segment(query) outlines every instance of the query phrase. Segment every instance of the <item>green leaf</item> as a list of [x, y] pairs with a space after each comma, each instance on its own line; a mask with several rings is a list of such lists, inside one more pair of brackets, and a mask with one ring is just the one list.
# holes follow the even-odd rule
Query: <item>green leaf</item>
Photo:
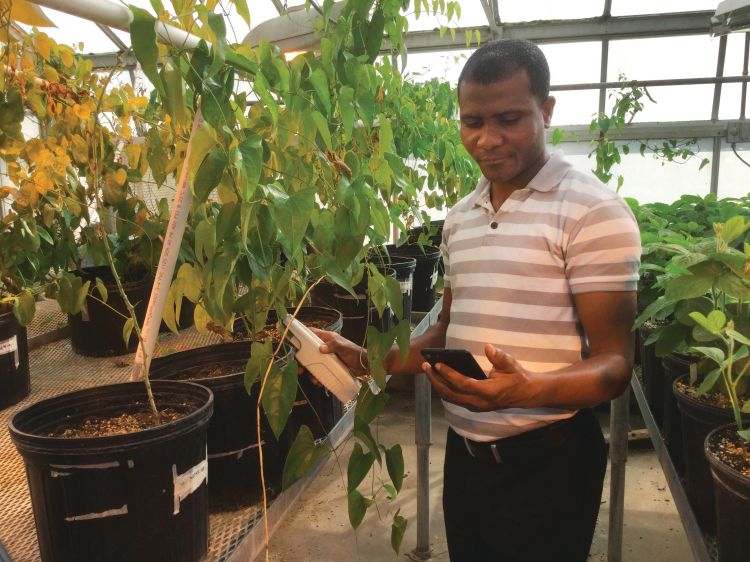
[[721, 371], [718, 367], [708, 373], [701, 382], [697, 390], [698, 396], [705, 396], [714, 391], [714, 386], [715, 386], [721, 375]]
[[715, 333], [720, 331], [726, 323], [726, 316], [722, 311], [718, 310], [712, 310], [706, 318], [707, 322]]
[[332, 145], [332, 141], [330, 132], [327, 120], [321, 113], [317, 111], [313, 111], [310, 115], [317, 129], [321, 136], [325, 145], [328, 150], [333, 150]]
[[96, 277], [95, 282], [96, 287], [100, 295], [102, 302], [106, 303], [108, 299], [108, 292], [106, 286], [100, 278]]
[[725, 333], [735, 340], [746, 345], [750, 345], [750, 339], [746, 337], [737, 331], [735, 330], [727, 329]]
[[174, 282], [168, 291], [167, 296], [162, 312], [162, 320], [173, 333], [178, 333], [177, 320], [178, 315], [176, 314], [175, 307], [175, 299], [173, 290], [175, 286]]
[[207, 220], [203, 220], [195, 227], [195, 256], [199, 262], [203, 262], [204, 258], [209, 261], [214, 255], [216, 247], [216, 231], [215, 224]]
[[[170, 60], [166, 61], [162, 70], [162, 77], [165, 88], [166, 96], [165, 100], [168, 112], [175, 122], [186, 127], [188, 117], [185, 104], [185, 91], [184, 82], [180, 70]], [[156, 131], [156, 127], [152, 130]]]
[[375, 458], [371, 452], [365, 453], [359, 443], [355, 443], [354, 447], [348, 462], [347, 473], [347, 487], [348, 491], [356, 489], [370, 470], [374, 462]]
[[393, 277], [386, 276], [384, 286], [386, 295], [389, 303], [396, 317], [400, 322], [403, 318], [403, 295], [401, 291], [401, 287], [399, 281]]
[[394, 516], [391, 531], [391, 545], [394, 551], [398, 554], [407, 527], [408, 521], [404, 517], [400, 516], [398, 511]]
[[666, 285], [665, 290], [665, 298], [669, 301], [673, 302], [686, 299], [699, 297], [705, 295], [710, 291], [714, 281], [714, 277], [706, 276], [689, 275], [687, 276], [682, 276], [671, 279]]
[[200, 295], [202, 287], [202, 279], [200, 273], [191, 264], [183, 263], [177, 273], [177, 279], [182, 280], [182, 288], [185, 297], [193, 303], [197, 303], [200, 298]]
[[721, 366], [725, 359], [725, 352], [718, 348], [702, 347], [695, 346], [691, 348], [697, 352], [702, 354], [707, 357]]
[[380, 50], [381, 45], [383, 41], [383, 34], [385, 26], [385, 19], [382, 7], [379, 6], [373, 13], [367, 30], [366, 45], [366, 51], [369, 63], [373, 63], [376, 59]]
[[327, 77], [324, 71], [320, 68], [316, 68], [310, 75], [309, 79], [313, 86], [318, 99], [326, 116], [330, 116], [331, 112], [331, 102], [329, 90], [329, 85]]
[[193, 192], [198, 202], [205, 202], [210, 194], [220, 181], [228, 163], [226, 155], [222, 150], [212, 150], [206, 157], [198, 169], [193, 184]]
[[212, 43], [212, 61], [206, 76], [207, 79], [215, 75], [223, 65], [226, 59], [226, 29], [223, 16], [215, 13], [209, 13], [207, 17], [209, 25], [213, 33], [215, 39]]
[[244, 192], [240, 193], [243, 200], [248, 201], [252, 198], [261, 176], [262, 172], [263, 158], [262, 139], [256, 134], [252, 132], [248, 132], [245, 138], [237, 146], [242, 159], [241, 163], [243, 172], [246, 179], [246, 184]]
[[351, 526], [355, 529], [361, 524], [367, 509], [367, 504], [364, 497], [355, 489], [348, 492], [348, 513]]
[[308, 427], [303, 425], [300, 429], [290, 449], [285, 462], [282, 477], [282, 490], [286, 490], [298, 480], [307, 474], [310, 469], [314, 467], [316, 463], [328, 453], [328, 449], [324, 444], [318, 445], [315, 444], [313, 435]]
[[374, 456], [378, 463], [382, 465], [382, 458], [379, 446], [378, 445], [372, 434], [368, 424], [364, 422], [361, 418], [355, 416], [353, 434], [356, 437], [366, 445], [369, 450]]
[[731, 244], [736, 239], [744, 233], [750, 226], [750, 221], [746, 225], [744, 216], [736, 215], [727, 220], [723, 225], [721, 237], [727, 244]]
[[13, 312], [15, 317], [22, 326], [28, 326], [33, 319], [35, 312], [35, 299], [30, 290], [24, 288], [13, 301]]
[[274, 434], [279, 438], [291, 413], [297, 391], [297, 364], [295, 360], [291, 360], [282, 370], [273, 362], [261, 399], [264, 411]]
[[555, 128], [553, 132], [551, 140], [552, 144], [553, 145], [557, 145], [561, 143], [565, 136], [565, 135], [564, 131], [558, 128]]
[[374, 395], [368, 385], [362, 385], [357, 400], [356, 417], [360, 418], [365, 424], [371, 423], [383, 410], [388, 400], [388, 395], [384, 391]]
[[342, 86], [340, 89], [338, 99], [338, 106], [344, 128], [344, 142], [347, 143], [351, 138], [354, 125], [356, 119], [356, 115], [353, 104], [354, 94], [353, 88], [349, 86]]
[[274, 186], [269, 186], [268, 193], [271, 204], [269, 209], [272, 217], [283, 237], [282, 244], [288, 256], [292, 257], [301, 251], [301, 244], [310, 221], [315, 201], [315, 188], [305, 188], [291, 195]]
[[166, 93], [157, 69], [158, 53], [155, 25], [157, 20], [146, 11], [131, 5], [130, 9], [133, 15], [133, 19], [130, 25], [130, 34], [133, 53], [140, 64], [143, 72], [155, 87], [161, 96], [165, 96]]
[[402, 450], [400, 445], [397, 444], [386, 450], [386, 466], [390, 477], [396, 490], [400, 491], [402, 486], [404, 474], [404, 463]]
[[127, 346], [129, 343], [130, 339], [134, 326], [134, 320], [132, 317], [128, 317], [123, 326], [122, 333], [123, 340]]
[[741, 300], [746, 301], [750, 300], [750, 287], [740, 278], [734, 272], [729, 272], [722, 275], [716, 280], [715, 287], [720, 291], [731, 297]]
[[243, 20], [249, 28], [251, 25], [250, 16], [246, 0], [233, 0], [237, 13]]
[[390, 331], [382, 334], [376, 327], [369, 325], [366, 331], [366, 339], [368, 355], [372, 378], [381, 390], [385, 388], [386, 382], [386, 373], [382, 363], [390, 349], [394, 339], [393, 335]]
[[658, 357], [662, 357], [671, 353], [678, 349], [687, 342], [691, 332], [691, 327], [676, 323], [667, 326], [659, 331], [659, 336], [656, 342], [655, 351]]
[[216, 133], [209, 123], [204, 120], [198, 130], [191, 136], [190, 143], [190, 152], [188, 166], [190, 180], [195, 178], [198, 170], [211, 150], [218, 145], [216, 138]]
[[262, 342], [256, 341], [251, 343], [251, 353], [245, 367], [244, 380], [245, 389], [250, 396], [253, 385], [264, 375], [273, 352], [272, 342], [269, 340]]

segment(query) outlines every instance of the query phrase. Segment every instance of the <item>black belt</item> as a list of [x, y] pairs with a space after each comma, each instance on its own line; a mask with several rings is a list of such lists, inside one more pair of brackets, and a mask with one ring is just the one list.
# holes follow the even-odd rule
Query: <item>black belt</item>
[[[470, 455], [478, 460], [500, 464], [505, 463], [527, 462], [547, 457], [564, 447], [570, 434], [576, 430], [576, 425], [586, 417], [593, 416], [591, 410], [581, 410], [571, 418], [561, 420], [528, 432], [488, 442], [477, 442], [456, 434], [456, 436], [464, 442], [466, 449]], [[455, 432], [451, 427], [449, 431]]]

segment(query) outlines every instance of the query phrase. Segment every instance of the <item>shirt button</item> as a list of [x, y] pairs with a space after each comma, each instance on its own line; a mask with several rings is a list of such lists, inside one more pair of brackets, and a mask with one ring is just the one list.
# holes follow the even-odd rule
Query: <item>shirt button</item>
[[493, 221], [490, 225], [491, 228], [493, 229], [497, 229], [498, 225], [499, 224], [495, 221]]

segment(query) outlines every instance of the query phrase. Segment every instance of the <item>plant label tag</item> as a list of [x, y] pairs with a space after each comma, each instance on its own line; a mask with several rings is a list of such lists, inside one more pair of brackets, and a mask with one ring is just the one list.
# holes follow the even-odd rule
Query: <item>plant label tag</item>
[[437, 267], [436, 267], [431, 277], [431, 282], [430, 287], [431, 289], [436, 286], [438, 278], [438, 271]]
[[82, 321], [87, 322], [91, 321], [90, 320], [87, 303], [85, 302], [84, 302], [81, 308], [81, 317]]
[[207, 457], [196, 465], [182, 473], [178, 474], [176, 465], [172, 466], [174, 490], [173, 495], [173, 515], [179, 514], [181, 502], [200, 487], [203, 482], [207, 482], [208, 466]]
[[5, 340], [0, 341], [0, 356], [5, 355], [12, 353], [14, 354], [14, 361], [16, 370], [19, 366], [19, 354], [18, 349], [17, 336], [14, 335], [13, 337]]
[[399, 283], [401, 291], [404, 294], [410, 295], [412, 293], [413, 281], [413, 276], [410, 275], [408, 279], [404, 281], [400, 281]]

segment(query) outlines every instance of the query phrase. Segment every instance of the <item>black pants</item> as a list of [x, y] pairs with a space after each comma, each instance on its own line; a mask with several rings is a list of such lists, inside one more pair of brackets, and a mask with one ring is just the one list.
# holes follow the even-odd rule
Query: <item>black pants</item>
[[606, 448], [598, 421], [592, 411], [580, 410], [572, 419], [499, 441], [496, 452], [485, 454], [488, 447], [484, 445], [470, 451], [464, 439], [449, 428], [445, 455], [443, 504], [450, 560], [454, 562], [583, 562], [588, 556], [599, 508], [606, 465]]

